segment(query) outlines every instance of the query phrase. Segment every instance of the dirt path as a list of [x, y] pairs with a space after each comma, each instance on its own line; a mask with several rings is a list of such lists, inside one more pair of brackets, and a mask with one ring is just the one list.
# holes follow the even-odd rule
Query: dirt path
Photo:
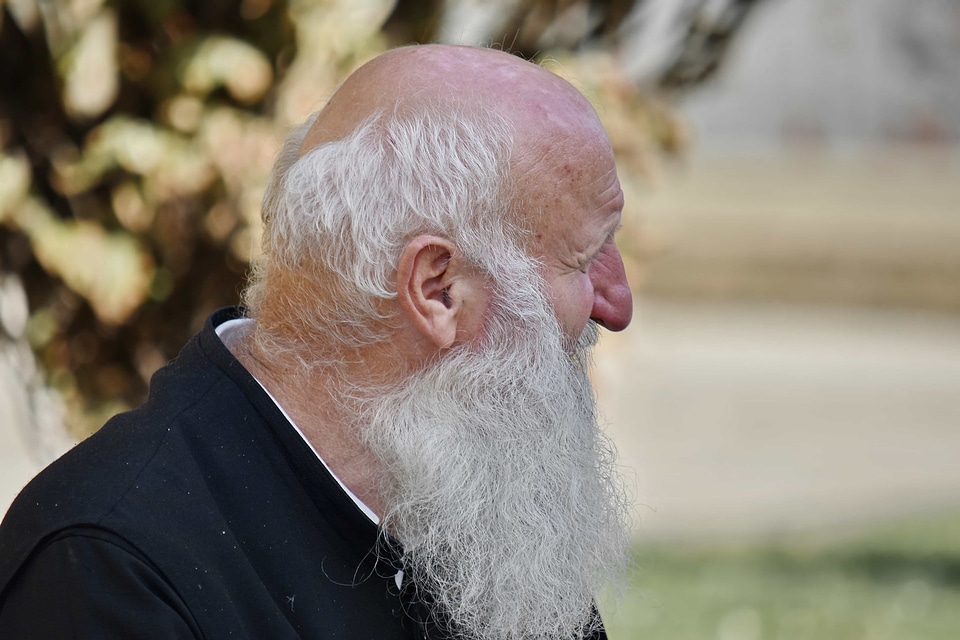
[[874, 310], [779, 306], [709, 305], [648, 300], [638, 305], [636, 323], [624, 334], [606, 335], [597, 359], [596, 382], [624, 462], [636, 472], [641, 522], [643, 536], [702, 536], [757, 535], [854, 523], [929, 509], [960, 506], [960, 317]]

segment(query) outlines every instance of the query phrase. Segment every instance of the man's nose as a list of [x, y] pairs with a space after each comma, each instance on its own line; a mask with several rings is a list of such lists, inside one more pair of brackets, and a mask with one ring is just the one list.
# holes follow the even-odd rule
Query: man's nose
[[626, 328], [632, 319], [633, 305], [632, 294], [627, 281], [622, 256], [611, 242], [611, 250], [605, 252], [591, 267], [590, 273], [594, 289], [594, 302], [590, 318], [610, 331], [620, 331]]

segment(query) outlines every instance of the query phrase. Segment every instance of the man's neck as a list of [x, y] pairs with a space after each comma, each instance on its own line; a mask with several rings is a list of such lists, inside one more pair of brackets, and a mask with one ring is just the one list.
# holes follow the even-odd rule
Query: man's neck
[[350, 491], [376, 514], [383, 514], [383, 509], [377, 488], [381, 477], [381, 464], [360, 442], [354, 417], [344, 405], [341, 382], [350, 375], [342, 371], [334, 372], [322, 369], [306, 370], [302, 365], [264, 357], [251, 337], [252, 331], [228, 347], [235, 357], [263, 386], [292, 420], [328, 467]]

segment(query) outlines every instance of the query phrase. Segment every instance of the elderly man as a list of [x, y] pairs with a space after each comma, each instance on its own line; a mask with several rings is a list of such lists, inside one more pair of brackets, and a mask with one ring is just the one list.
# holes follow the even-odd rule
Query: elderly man
[[423, 46], [394, 50], [371, 61], [347, 79], [320, 113], [290, 136], [278, 158], [264, 202], [264, 253], [245, 296], [247, 311], [222, 310], [153, 381], [146, 404], [118, 417], [38, 476], [21, 494], [0, 528], [0, 638], [510, 638], [605, 638], [592, 597], [623, 561], [627, 513], [608, 443], [598, 429], [586, 365], [599, 325], [615, 331], [628, 326], [633, 305], [615, 240], [623, 202], [609, 142], [591, 106], [568, 82], [504, 52], [459, 47]]

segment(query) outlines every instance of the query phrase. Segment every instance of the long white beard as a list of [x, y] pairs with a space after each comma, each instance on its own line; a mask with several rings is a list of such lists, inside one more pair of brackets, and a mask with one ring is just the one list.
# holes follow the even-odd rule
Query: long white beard
[[519, 296], [539, 296], [532, 313], [528, 304], [520, 319], [501, 301], [483, 341], [446, 354], [439, 362], [390, 391], [365, 401], [363, 438], [386, 468], [382, 494], [387, 507], [382, 526], [403, 544], [405, 571], [434, 601], [464, 639], [580, 638], [598, 622], [592, 614], [594, 594], [622, 568], [628, 535], [628, 506], [615, 467], [613, 446], [597, 426], [594, 396], [587, 375], [587, 363], [598, 329], [591, 323], [573, 353], [564, 348], [562, 334], [545, 297], [533, 287]]

